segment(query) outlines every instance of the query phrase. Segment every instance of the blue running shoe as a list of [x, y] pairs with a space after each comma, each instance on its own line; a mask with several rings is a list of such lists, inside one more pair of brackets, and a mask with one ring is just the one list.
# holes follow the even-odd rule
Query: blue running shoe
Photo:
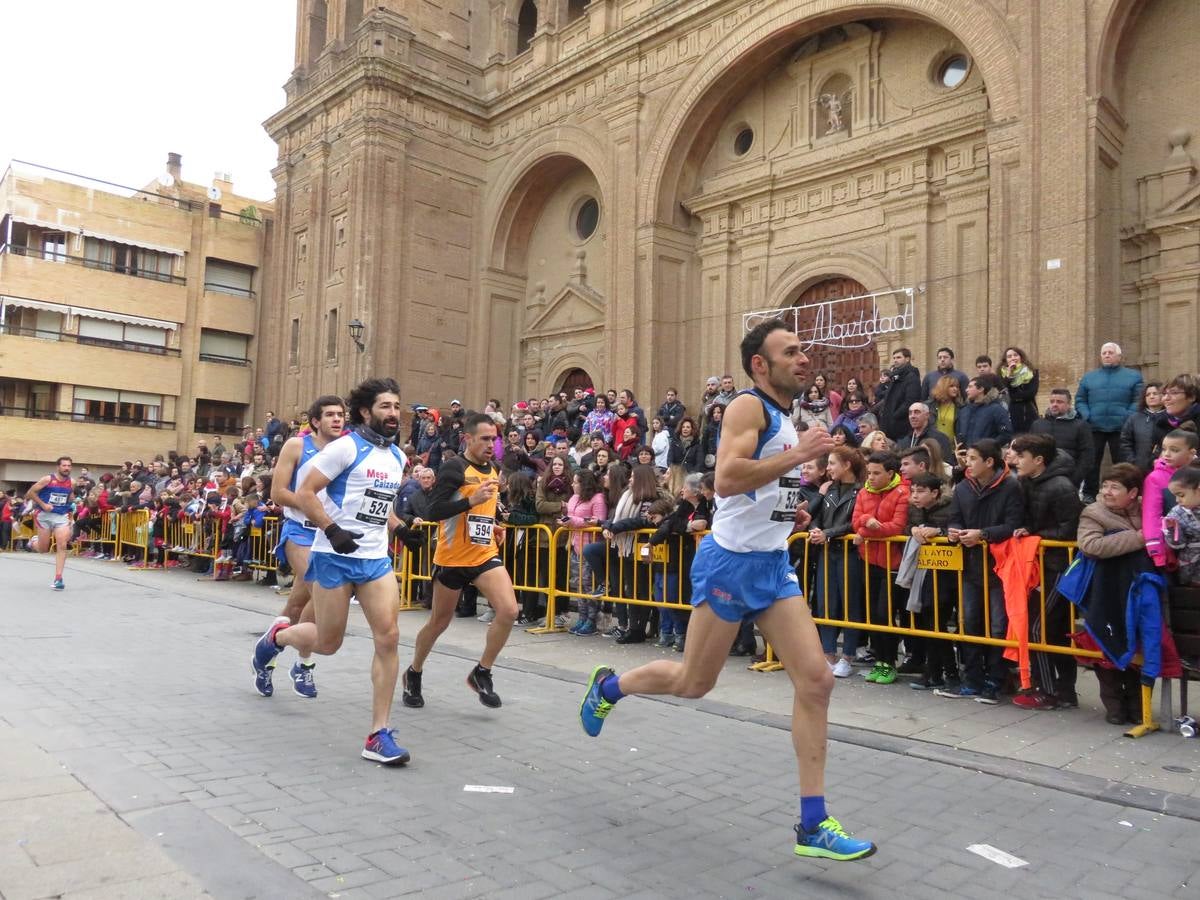
[[298, 695], [305, 698], [315, 698], [318, 694], [313, 675], [314, 663], [306, 666], [297, 661], [290, 670], [294, 692]]
[[273, 661], [280, 651], [275, 642], [275, 638], [278, 632], [290, 625], [290, 619], [281, 616], [275, 619], [270, 627], [255, 644], [252, 660], [252, 666], [255, 673], [254, 685], [257, 691], [264, 697], [270, 697], [273, 693], [272, 677]]
[[855, 839], [847, 834], [837, 820], [832, 817], [827, 817], [812, 831], [804, 831], [798, 823], [795, 827], [797, 842], [793, 851], [797, 856], [845, 861], [863, 859], [875, 853], [877, 848], [872, 842]]
[[596, 667], [592, 672], [585, 695], [580, 705], [580, 716], [582, 727], [589, 736], [595, 737], [599, 735], [605, 719], [615, 705], [601, 695], [600, 684], [605, 678], [616, 673], [611, 668], [602, 665]]
[[596, 623], [590, 620], [588, 620], [581, 624], [575, 632], [576, 635], [581, 636], [591, 636], [597, 634], [597, 628]]
[[965, 684], [960, 684], [957, 688], [948, 685], [945, 687], [935, 689], [933, 693], [939, 697], [954, 699], [974, 699], [980, 696], [980, 691]]
[[64, 582], [62, 578], [58, 578], [52, 583], [52, 587], [54, 590], [61, 591], [65, 589]]
[[405, 765], [410, 759], [409, 752], [395, 743], [393, 730], [384, 728], [368, 737], [361, 755], [366, 759], [386, 765]]

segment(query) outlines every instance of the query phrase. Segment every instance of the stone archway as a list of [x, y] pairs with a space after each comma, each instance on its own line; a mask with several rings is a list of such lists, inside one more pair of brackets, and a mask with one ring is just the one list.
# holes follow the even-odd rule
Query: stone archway
[[555, 392], [565, 391], [569, 396], [573, 396], [573, 391], [577, 388], [587, 389], [594, 388], [593, 378], [582, 368], [576, 367], [563, 372], [555, 381]]
[[[864, 13], [861, 0], [793, 0], [769, 4], [732, 30], [706, 54], [708, 63], [695, 69], [678, 87], [665, 108], [673, 112], [661, 118], [650, 136], [639, 180], [639, 223], [688, 224], [679, 220], [680, 179], [694, 175], [697, 150], [702, 154], [715, 136], [704, 129], [731, 101], [786, 56], [798, 36], [836, 23], [852, 21]], [[1019, 49], [1004, 19], [988, 0], [893, 0], [877, 5], [881, 14], [927, 20], [942, 27], [960, 39], [983, 71], [994, 122], [1017, 120], [1021, 102], [1017, 63]]]
[[[524, 396], [544, 392], [557, 370], [548, 364], [550, 356], [566, 351], [593, 360], [601, 357], [605, 330], [608, 257], [605, 238], [608, 210], [603, 176], [588, 161], [593, 150], [575, 154], [571, 144], [584, 142], [566, 129], [552, 142], [540, 141], [520, 148], [512, 155], [525, 163], [510, 162], [501, 170], [485, 216], [491, 224], [487, 237], [488, 264], [481, 272], [481, 298], [477, 321], [484, 357], [481, 378], [492, 392]], [[580, 216], [590, 199], [591, 217]], [[580, 232], [585, 217], [589, 230]]]

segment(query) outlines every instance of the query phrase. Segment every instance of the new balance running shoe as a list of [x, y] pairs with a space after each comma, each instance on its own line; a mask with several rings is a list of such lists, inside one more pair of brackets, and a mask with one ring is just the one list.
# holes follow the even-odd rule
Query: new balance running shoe
[[256, 642], [252, 656], [252, 666], [255, 673], [254, 685], [257, 691], [264, 697], [269, 697], [273, 695], [272, 674], [272, 664], [280, 651], [275, 642], [275, 638], [278, 632], [290, 626], [290, 619], [281, 616], [275, 619], [269, 628]]
[[294, 692], [298, 695], [305, 698], [315, 698], [318, 692], [315, 685], [314, 676], [315, 663], [306, 665], [297, 661], [291, 668], [290, 673], [293, 683]]
[[422, 708], [424, 704], [421, 681], [423, 673], [413, 670], [410, 666], [402, 675], [402, 701], [405, 706], [412, 708]]
[[797, 841], [794, 850], [796, 856], [844, 861], [863, 859], [875, 853], [877, 848], [873, 843], [854, 838], [844, 830], [838, 821], [832, 817], [828, 817], [811, 831], [805, 831], [798, 823], [795, 827]]
[[368, 737], [363, 750], [361, 754], [362, 758], [388, 765], [404, 765], [411, 759], [408, 751], [397, 744], [394, 739], [394, 730], [384, 728]]
[[599, 735], [607, 715], [613, 709], [614, 704], [604, 698], [601, 692], [601, 682], [609, 676], [615, 675], [615, 671], [605, 665], [595, 667], [592, 673], [583, 699], [580, 705], [580, 716], [582, 727], [589, 736], [595, 737]]
[[502, 699], [494, 692], [491, 670], [477, 665], [472, 670], [467, 677], [466, 682], [477, 694], [481, 703], [490, 708], [500, 708]]

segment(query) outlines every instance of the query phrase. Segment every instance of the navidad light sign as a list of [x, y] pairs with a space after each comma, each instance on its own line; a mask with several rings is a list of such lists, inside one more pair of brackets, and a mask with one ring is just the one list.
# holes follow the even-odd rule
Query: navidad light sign
[[879, 337], [913, 330], [915, 326], [915, 291], [911, 288], [826, 300], [811, 304], [745, 313], [743, 317], [744, 331], [749, 331], [764, 320], [778, 318], [788, 323], [800, 339], [804, 348], [817, 346], [841, 349], [853, 349], [866, 347]]

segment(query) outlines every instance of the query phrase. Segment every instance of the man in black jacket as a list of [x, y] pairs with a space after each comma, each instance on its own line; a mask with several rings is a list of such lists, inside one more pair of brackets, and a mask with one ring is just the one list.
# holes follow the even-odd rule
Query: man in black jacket
[[1046, 415], [1031, 425], [1029, 433], [1053, 437], [1055, 450], [1071, 455], [1069, 476], [1072, 484], [1078, 489], [1083, 480], [1093, 452], [1093, 441], [1092, 432], [1087, 422], [1077, 415], [1071, 404], [1071, 392], [1064, 388], [1057, 387], [1051, 390]]
[[[983, 543], [994, 544], [1008, 540], [1023, 523], [1024, 513], [1020, 488], [1004, 464], [1000, 446], [993, 440], [985, 439], [972, 444], [965, 454], [963, 479], [953, 490], [947, 538], [965, 548], [963, 556], [962, 602], [965, 633], [1000, 638], [1006, 637], [1007, 621], [1003, 588]], [[975, 700], [988, 705], [997, 705], [999, 692], [1007, 673], [1001, 647], [964, 644], [961, 649], [964, 665], [963, 683], [957, 691], [941, 690], [935, 692], [940, 696]], [[990, 619], [985, 632], [984, 611], [985, 585]]]
[[[1025, 506], [1025, 525], [1013, 531], [1015, 536], [1037, 535], [1045, 540], [1071, 541], [1075, 539], [1083, 506], [1071, 477], [1074, 467], [1069, 457], [1057, 451], [1054, 438], [1047, 434], [1028, 433], [1016, 437], [1011, 445]], [[1041, 587], [1031, 591], [1029, 599], [1030, 640], [1061, 646], [1069, 646], [1070, 604], [1052, 590], [1054, 583], [1070, 562], [1066, 548], [1043, 548], [1043, 574]], [[1022, 709], [1041, 710], [1077, 707], [1076, 685], [1077, 665], [1074, 656], [1034, 652], [1031, 665], [1037, 689], [1017, 695], [1013, 702]]]
[[892, 354], [892, 365], [888, 387], [877, 413], [882, 429], [891, 440], [896, 441], [909, 431], [908, 416], [909, 407], [922, 399], [920, 373], [911, 361], [912, 355], [908, 348], [900, 348]]
[[669, 388], [666, 393], [665, 402], [659, 407], [658, 416], [663, 422], [665, 429], [669, 432], [674, 432], [679, 423], [686, 413], [685, 405], [679, 401], [677, 391], [673, 388]]
[[916, 447], [927, 438], [932, 438], [938, 443], [944, 461], [951, 461], [954, 457], [954, 448], [950, 441], [944, 434], [933, 427], [930, 408], [926, 403], [919, 401], [910, 404], [908, 410], [908, 423], [911, 429], [897, 441], [899, 450]]

